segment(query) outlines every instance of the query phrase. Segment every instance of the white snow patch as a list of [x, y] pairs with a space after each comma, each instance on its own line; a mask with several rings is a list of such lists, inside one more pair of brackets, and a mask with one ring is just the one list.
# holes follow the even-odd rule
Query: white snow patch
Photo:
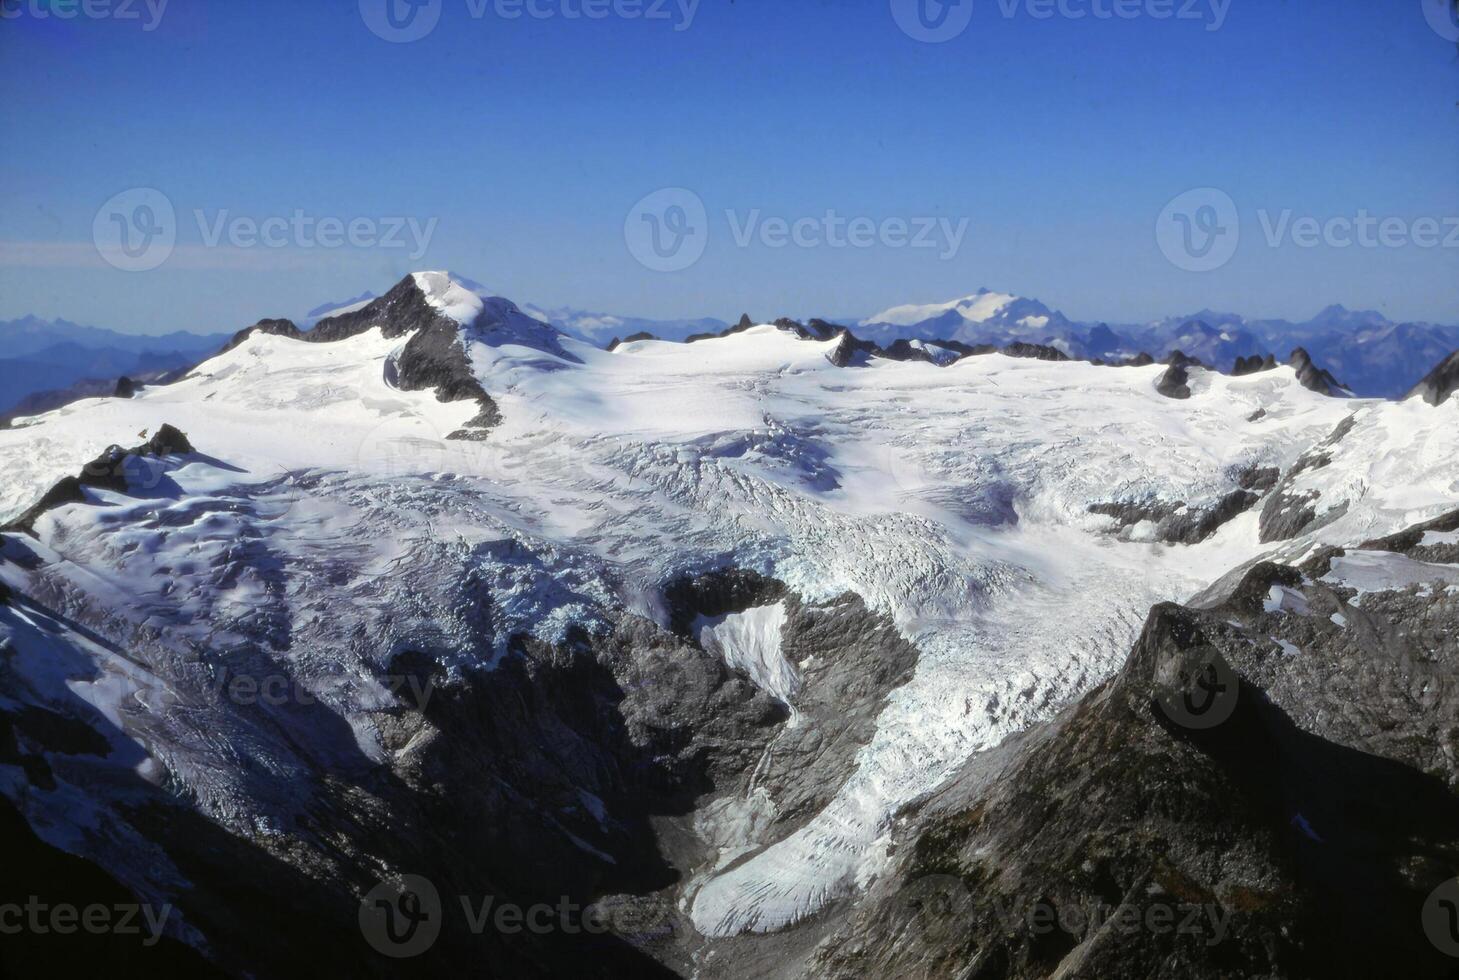
[[459, 282], [447, 272], [418, 272], [412, 274], [416, 284], [420, 288], [429, 304], [463, 326], [473, 324], [484, 308], [483, 297]]
[[1402, 590], [1415, 586], [1442, 583], [1452, 584], [1459, 583], [1459, 565], [1437, 564], [1417, 561], [1397, 553], [1353, 550], [1343, 556], [1332, 558], [1330, 571], [1320, 581], [1354, 588], [1363, 593]]
[[792, 709], [792, 724], [795, 718], [792, 700], [800, 685], [800, 676], [782, 652], [781, 635], [786, 618], [784, 601], [719, 617], [698, 617], [692, 627], [704, 649], [719, 655], [730, 668], [743, 670], [756, 685]]
[[1298, 591], [1279, 585], [1273, 585], [1270, 589], [1267, 597], [1263, 602], [1263, 609], [1269, 613], [1283, 612], [1304, 615], [1308, 614], [1308, 605], [1305, 597]]

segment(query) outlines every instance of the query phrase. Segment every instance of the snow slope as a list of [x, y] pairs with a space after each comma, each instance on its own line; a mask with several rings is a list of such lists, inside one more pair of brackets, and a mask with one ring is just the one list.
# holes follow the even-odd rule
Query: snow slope
[[[11, 517], [110, 443], [132, 444], [138, 432], [169, 422], [183, 430], [202, 455], [171, 467], [140, 497], [93, 492], [98, 506], [61, 506], [36, 524], [45, 566], [0, 565], [0, 579], [65, 608], [107, 616], [143, 670], [160, 670], [183, 650], [206, 650], [214, 661], [260, 656], [285, 667], [351, 720], [353, 744], [318, 751], [380, 757], [369, 709], [381, 696], [366, 679], [394, 649], [425, 649], [446, 664], [493, 663], [516, 631], [553, 639], [613, 608], [654, 613], [653, 593], [674, 574], [733, 564], [775, 575], [812, 603], [852, 591], [893, 618], [922, 654], [913, 680], [894, 693], [851, 779], [825, 810], [790, 837], [708, 877], [689, 902], [695, 924], [709, 936], [778, 928], [803, 918], [875, 873], [894, 809], [928, 792], [966, 756], [1041, 718], [1106, 677], [1122, 661], [1152, 602], [1189, 599], [1222, 572], [1267, 551], [1290, 555], [1388, 533], [1451, 508], [1459, 495], [1457, 406], [1329, 400], [1299, 386], [1290, 368], [1239, 378], [1192, 371], [1190, 400], [1173, 402], [1154, 391], [1163, 367], [1108, 368], [986, 355], [942, 366], [875, 359], [866, 367], [838, 369], [827, 358], [836, 342], [804, 341], [768, 325], [692, 345], [640, 340], [608, 352], [537, 326], [488, 336], [462, 328], [472, 366], [504, 418], [484, 443], [445, 440], [477, 407], [391, 387], [388, 366], [409, 338], [383, 339], [378, 330], [326, 345], [256, 334], [179, 382], [126, 400], [93, 398], [0, 431], [0, 512]], [[1353, 412], [1357, 419], [1328, 466], [1302, 475], [1341, 516], [1297, 541], [1260, 546], [1255, 511], [1239, 516], [1202, 544], [1182, 547], [1117, 538], [1089, 504], [1122, 499], [1216, 500], [1248, 465], [1287, 467]], [[236, 775], [229, 748], [209, 739], [190, 757], [163, 762], [220, 823], [263, 828], [288, 794]], [[705, 626], [712, 641], [777, 697], [793, 696], [793, 667], [776, 658], [774, 606]], [[458, 279], [417, 274], [432, 303], [465, 323], [492, 304]], [[142, 741], [171, 721], [139, 705], [116, 715], [123, 729]], [[481, 620], [460, 611], [465, 581], [489, 589], [493, 610]]]

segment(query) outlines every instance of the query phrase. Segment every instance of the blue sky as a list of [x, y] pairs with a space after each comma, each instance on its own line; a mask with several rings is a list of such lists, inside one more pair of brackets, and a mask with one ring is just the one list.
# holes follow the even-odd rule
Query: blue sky
[[[1076, 318], [1135, 321], [1208, 307], [1303, 319], [1333, 301], [1409, 319], [1459, 321], [1459, 247], [1422, 247], [1403, 235], [1380, 247], [1269, 243], [1262, 221], [1374, 217], [1413, 226], [1421, 218], [1459, 229], [1459, 53], [1425, 18], [1421, 0], [1165, 0], [1180, 16], [1158, 18], [1162, 0], [1064, 0], [1041, 18], [1042, 0], [972, 0], [966, 29], [943, 43], [919, 42], [898, 27], [894, 0], [669, 0], [661, 17], [605, 17], [574, 17], [584, 0], [533, 0], [544, 17], [503, 18], [511, 0], [441, 0], [436, 25], [424, 38], [393, 44], [369, 30], [376, 0], [214, 2], [171, 0], [157, 19], [143, 0], [120, 16], [59, 18], [58, 0], [3, 0], [10, 17], [0, 22], [0, 85], [24, 96], [0, 101], [0, 147], [9, 166], [0, 194], [0, 319], [33, 312], [132, 331], [226, 330], [388, 285], [413, 268], [453, 268], [519, 301], [652, 316], [863, 315], [900, 302], [945, 300], [983, 286], [1037, 297]], [[1213, 272], [1186, 272], [1157, 247], [1156, 221], [1177, 194], [1206, 186], [1230, 196], [1240, 222], [1240, 246]], [[624, 238], [637, 202], [661, 188], [685, 188], [705, 207], [703, 254], [687, 268], [657, 272], [638, 260]], [[115, 195], [135, 218], [135, 188], [155, 188], [174, 209], [176, 245], [156, 269], [120, 272], [102, 260], [93, 239], [99, 211]], [[926, 249], [880, 234], [868, 248], [834, 243], [808, 224], [803, 245], [769, 246], [764, 221], [822, 219], [826, 213], [876, 224], [939, 219], [965, 233]], [[292, 227], [273, 248], [253, 243], [237, 223], [295, 216], [360, 223], [392, 247], [313, 247]], [[421, 256], [391, 219], [412, 219], [432, 232]], [[742, 245], [735, 228], [757, 228]]]

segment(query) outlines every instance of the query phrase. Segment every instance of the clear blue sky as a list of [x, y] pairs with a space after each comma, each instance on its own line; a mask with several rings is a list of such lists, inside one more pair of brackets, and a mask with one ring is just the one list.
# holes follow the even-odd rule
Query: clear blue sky
[[[1125, 19], [1038, 19], [1024, 2], [974, 0], [968, 29], [945, 44], [919, 43], [898, 29], [887, 0], [701, 0], [687, 29], [672, 0], [669, 20], [568, 18], [582, 0], [538, 0], [551, 19], [472, 17], [470, 0], [443, 0], [436, 29], [413, 43], [387, 43], [368, 29], [357, 0], [171, 0], [154, 31], [143, 0], [135, 0], [140, 20], [37, 17], [60, 0], [3, 0], [14, 15], [0, 24], [0, 143], [8, 177], [0, 187], [0, 319], [31, 313], [143, 332], [229, 329], [389, 284], [412, 268], [453, 268], [518, 301], [651, 316], [865, 314], [896, 303], [941, 301], [984, 286], [1037, 297], [1076, 318], [1136, 321], [1208, 307], [1303, 319], [1332, 301], [1401, 318], [1459, 322], [1459, 248], [1268, 247], [1256, 212], [1316, 217], [1459, 218], [1459, 54], [1427, 23], [1419, 0], [1232, 0], [1218, 31], [1210, 0], [1193, 3], [1201, 19]], [[965, 241], [950, 261], [931, 249], [737, 246], [725, 210], [765, 217], [969, 218]], [[425, 255], [383, 248], [207, 248], [193, 211], [209, 216], [439, 219]], [[1156, 216], [1176, 194], [1205, 185], [1230, 193], [1242, 218], [1242, 246], [1224, 268], [1200, 275], [1175, 268], [1155, 245]], [[101, 262], [92, 242], [98, 208], [131, 187], [157, 187], [177, 209], [177, 247], [167, 262], [148, 272], [120, 272]], [[681, 272], [651, 272], [625, 246], [624, 221], [637, 200], [661, 187], [689, 187], [706, 203], [710, 234], [702, 259]], [[1079, 10], [1108, 9], [1116, 0], [1065, 0]]]

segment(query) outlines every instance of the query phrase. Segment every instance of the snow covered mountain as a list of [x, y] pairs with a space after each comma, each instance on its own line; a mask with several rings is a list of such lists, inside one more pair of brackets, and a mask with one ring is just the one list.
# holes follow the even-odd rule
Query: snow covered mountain
[[949, 340], [1002, 347], [1018, 342], [1050, 346], [1073, 358], [1119, 362], [1144, 352], [1161, 361], [1178, 352], [1229, 374], [1241, 359], [1271, 355], [1284, 362], [1298, 347], [1361, 396], [1400, 398], [1436, 363], [1459, 346], [1459, 327], [1424, 323], [1393, 323], [1375, 311], [1351, 311], [1339, 305], [1329, 306], [1309, 321], [1250, 320], [1238, 314], [1207, 310], [1144, 324], [1111, 324], [1073, 321], [1037, 301], [983, 289], [969, 296], [943, 303], [898, 305], [859, 322], [856, 333], [885, 347], [897, 339]]
[[942, 303], [905, 305], [890, 308], [860, 322], [857, 326], [857, 334], [887, 347], [896, 339], [921, 340], [952, 340], [972, 346], [987, 344], [999, 347], [1021, 342], [1052, 346], [1071, 357], [1091, 356], [1085, 329], [1077, 327], [1059, 312], [1051, 310], [1039, 301], [996, 292], [983, 288], [968, 296]]
[[[400, 967], [371, 941], [375, 889], [411, 874], [431, 881], [449, 921], [458, 894], [602, 904], [614, 912], [607, 937], [470, 931], [456, 921], [416, 963], [427, 971], [485, 961], [529, 974], [666, 970], [688, 975], [846, 975], [856, 962], [815, 945], [908, 873], [908, 813], [971, 779], [968, 767], [1121, 674], [1155, 604], [1193, 600], [1225, 573], [1265, 561], [1294, 565], [1441, 517], [1459, 506], [1457, 402], [1344, 400], [1311, 391], [1287, 365], [1238, 377], [1182, 366], [1183, 398], [1162, 394], [1167, 365], [1103, 366], [990, 353], [932, 360], [849, 356], [846, 336], [753, 322], [693, 344], [637, 339], [605, 351], [456, 275], [422, 271], [303, 330], [286, 320], [261, 321], [180, 380], [123, 398], [89, 398], [0, 430], [0, 796], [45, 846], [83, 859], [147, 901], [175, 906], [166, 935], [235, 970], [275, 976], [328, 967], [382, 975]], [[1069, 322], [1038, 303], [985, 292], [935, 308], [893, 308], [855, 327], [858, 338], [911, 340], [935, 322], [964, 338], [1057, 339]], [[1362, 590], [1454, 593], [1453, 555], [1440, 550], [1410, 564], [1361, 558], [1335, 569]], [[266, 945], [255, 940], [278, 917], [296, 924]]]

